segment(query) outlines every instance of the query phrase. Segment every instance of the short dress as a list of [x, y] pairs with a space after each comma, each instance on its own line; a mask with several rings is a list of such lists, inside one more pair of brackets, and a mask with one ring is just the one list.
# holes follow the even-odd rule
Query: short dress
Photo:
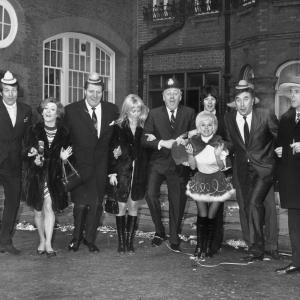
[[[235, 191], [233, 188], [230, 178], [226, 178], [223, 172], [219, 170], [219, 167], [216, 160], [214, 152], [214, 145], [206, 144], [202, 151], [194, 155], [198, 171], [190, 180], [187, 185], [186, 195], [190, 197], [195, 201], [212, 202], [221, 202], [225, 201], [229, 199], [234, 195]], [[227, 152], [223, 150], [222, 157], [225, 160]]]

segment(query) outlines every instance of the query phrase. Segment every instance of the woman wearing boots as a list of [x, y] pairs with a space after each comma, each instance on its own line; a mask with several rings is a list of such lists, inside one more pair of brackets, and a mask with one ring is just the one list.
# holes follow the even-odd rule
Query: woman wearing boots
[[[123, 253], [126, 251], [134, 252], [133, 242], [137, 225], [138, 201], [144, 198], [146, 183], [147, 152], [141, 146], [141, 139], [143, 132], [143, 126], [148, 114], [148, 109], [144, 104], [141, 98], [133, 94], [129, 94], [125, 99], [123, 103], [121, 113], [119, 118], [114, 125], [114, 132], [111, 146], [110, 173], [109, 178], [110, 184], [116, 186], [115, 195], [119, 205], [119, 213], [116, 217], [116, 221], [118, 237], [118, 252]], [[126, 208], [128, 210], [127, 221], [126, 218]]]
[[69, 137], [67, 129], [59, 122], [64, 112], [64, 108], [60, 102], [53, 98], [49, 98], [42, 101], [39, 108], [44, 122], [39, 122], [28, 131], [25, 140], [25, 149], [28, 165], [25, 171], [26, 173], [24, 182], [26, 203], [34, 209], [34, 218], [38, 231], [40, 239], [36, 254], [41, 255], [45, 254], [49, 257], [56, 256], [56, 252], [52, 249], [52, 238], [55, 221], [55, 212], [66, 208], [68, 204], [67, 194], [61, 181], [62, 173], [62, 164], [72, 153], [72, 149], [69, 145]]
[[202, 260], [205, 257], [209, 257], [213, 256], [212, 243], [214, 236], [214, 219], [221, 203], [231, 197], [234, 191], [231, 184], [225, 177], [221, 170], [226, 169], [226, 160], [227, 152], [224, 148], [224, 143], [221, 137], [215, 134], [218, 127], [218, 123], [215, 115], [206, 111], [201, 111], [196, 118], [196, 124], [197, 134], [190, 138], [186, 146], [190, 167], [193, 169], [197, 168], [197, 171], [188, 183], [186, 194], [196, 201], [198, 213], [197, 220], [197, 245], [195, 251], [195, 256]]

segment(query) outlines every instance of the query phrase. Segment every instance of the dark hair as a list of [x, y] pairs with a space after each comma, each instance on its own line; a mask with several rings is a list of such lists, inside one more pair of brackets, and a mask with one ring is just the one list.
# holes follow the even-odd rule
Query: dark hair
[[204, 99], [210, 95], [213, 96], [218, 102], [218, 93], [217, 89], [211, 86], [206, 86], [205, 88], [204, 86], [203, 95], [203, 99]]
[[100, 86], [102, 87], [102, 91], [104, 94], [105, 89], [105, 85], [103, 81], [101, 80], [100, 82], [96, 83], [88, 82], [90, 81], [86, 80], [84, 86], [84, 88], [86, 91], [89, 85], [95, 85]]
[[41, 114], [48, 103], [52, 103], [56, 104], [57, 108], [57, 117], [61, 119], [63, 117], [64, 113], [64, 107], [58, 99], [51, 97], [44, 99], [40, 104], [37, 110]]
[[17, 89], [18, 90], [19, 90], [19, 86], [18, 82], [17, 82], [13, 84], [8, 84], [0, 82], [1, 83], [0, 88], [1, 93], [3, 90], [3, 85], [16, 87]]
[[252, 97], [253, 99], [255, 98], [255, 94], [254, 89], [250, 88], [245, 88], [247, 89], [235, 89], [234, 95], [234, 99], [239, 95], [244, 92], [248, 92]]

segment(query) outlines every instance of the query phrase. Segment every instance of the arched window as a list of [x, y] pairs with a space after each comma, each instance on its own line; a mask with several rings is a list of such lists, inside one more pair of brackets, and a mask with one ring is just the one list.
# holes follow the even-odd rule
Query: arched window
[[294, 60], [285, 63], [279, 67], [276, 73], [277, 80], [275, 88], [276, 92], [275, 97], [275, 112], [278, 117], [279, 117], [289, 109], [290, 105], [289, 95], [288, 95], [286, 90], [285, 89], [281, 89], [279, 88], [280, 84], [285, 82], [289, 82], [289, 78], [293, 77], [294, 76], [300, 76], [300, 60]]
[[240, 76], [240, 80], [242, 79], [246, 80], [251, 83], [254, 84], [254, 72], [253, 68], [249, 65], [248, 64], [246, 65], [241, 69]]
[[4, 48], [9, 46], [14, 40], [16, 36], [18, 27], [18, 22], [16, 13], [12, 5], [6, 0], [0, 0], [0, 48]]
[[84, 84], [90, 72], [95, 72], [99, 73], [104, 81], [105, 85], [104, 101], [114, 102], [114, 88], [115, 58], [115, 54], [111, 49], [101, 42], [87, 35], [70, 32], [54, 36], [44, 41], [43, 80], [43, 98], [54, 97], [60, 99], [63, 104], [67, 104], [73, 102], [83, 99], [84, 95]]

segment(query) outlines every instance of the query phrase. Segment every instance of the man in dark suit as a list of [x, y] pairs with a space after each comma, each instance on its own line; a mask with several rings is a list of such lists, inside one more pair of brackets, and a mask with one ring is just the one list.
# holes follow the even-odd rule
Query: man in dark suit
[[[185, 196], [186, 185], [189, 173], [189, 168], [182, 165], [177, 166], [171, 156], [171, 150], [173, 143], [181, 141], [181, 136], [191, 130], [195, 128], [195, 114], [193, 109], [179, 105], [182, 95], [176, 80], [172, 78], [167, 79], [166, 88], [163, 92], [163, 100], [165, 105], [151, 110], [145, 123], [144, 130], [146, 135], [143, 141], [144, 146], [153, 149], [150, 160], [148, 183], [146, 198], [155, 227], [156, 232], [152, 242], [152, 246], [159, 246], [166, 237], [165, 230], [161, 220], [161, 208], [159, 199], [160, 193], [160, 186], [165, 179], [168, 189], [169, 211], [169, 218], [170, 248], [176, 252], [180, 252], [180, 240], [178, 235], [183, 217], [186, 201], [186, 194]], [[155, 136], [157, 140], [147, 141], [146, 134], [151, 134]]]
[[91, 73], [85, 84], [85, 99], [66, 106], [65, 113], [65, 122], [70, 131], [70, 136], [77, 168], [83, 182], [71, 192], [71, 197], [74, 204], [74, 227], [73, 238], [69, 245], [69, 250], [77, 251], [81, 242], [83, 230], [85, 230], [85, 235], [83, 242], [88, 248], [90, 252], [99, 252], [98, 248], [95, 244], [97, 229], [103, 209], [102, 203], [105, 192], [105, 188], [107, 180], [107, 169], [109, 145], [113, 131], [112, 122], [118, 118], [118, 110], [117, 106], [111, 103], [101, 101], [104, 91], [104, 84], [98, 73]]
[[274, 152], [274, 145], [278, 129], [278, 121], [275, 115], [267, 110], [253, 107], [255, 99], [253, 85], [242, 79], [236, 87], [235, 102], [237, 109], [226, 114], [224, 119], [226, 132], [226, 139], [228, 142], [228, 146], [233, 154], [233, 180], [236, 191], [236, 195], [239, 206], [240, 220], [243, 233], [245, 240], [248, 239], [249, 253], [244, 259], [248, 261], [259, 260], [263, 260], [264, 256], [264, 235], [263, 231], [264, 217], [264, 207], [263, 202], [272, 184], [275, 163]]
[[31, 107], [25, 104], [17, 102], [18, 92], [18, 83], [16, 78], [14, 78], [11, 72], [7, 71], [1, 81], [1, 92], [2, 100], [0, 100], [0, 181], [3, 185], [5, 197], [0, 236], [0, 252], [6, 252], [17, 255], [21, 252], [13, 246], [12, 240], [17, 213], [20, 202], [21, 180], [22, 152], [22, 143], [24, 135], [28, 127], [31, 123], [32, 112]]

